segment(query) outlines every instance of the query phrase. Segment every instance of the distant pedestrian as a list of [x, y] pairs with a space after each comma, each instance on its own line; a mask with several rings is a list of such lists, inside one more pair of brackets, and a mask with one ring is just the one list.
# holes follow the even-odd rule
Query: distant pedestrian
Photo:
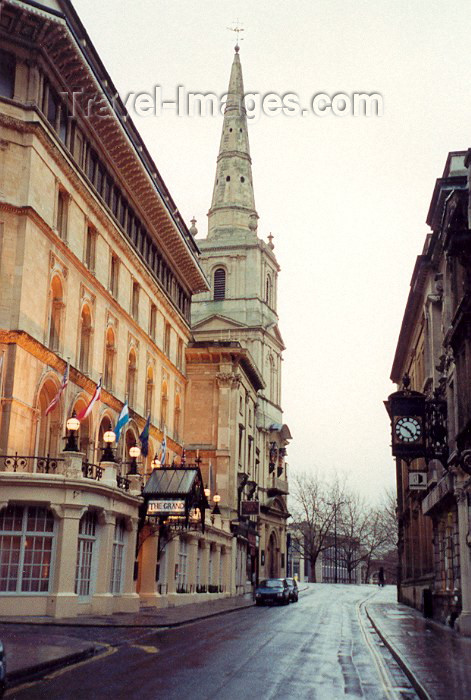
[[378, 584], [380, 587], [384, 587], [385, 583], [385, 580], [384, 571], [383, 567], [380, 567], [378, 575]]

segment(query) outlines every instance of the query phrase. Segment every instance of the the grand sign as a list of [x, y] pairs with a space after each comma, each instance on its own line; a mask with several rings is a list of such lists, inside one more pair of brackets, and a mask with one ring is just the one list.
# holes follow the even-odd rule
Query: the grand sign
[[147, 510], [147, 516], [158, 515], [185, 515], [185, 502], [181, 500], [170, 499], [166, 500], [161, 499], [157, 500], [149, 500]]

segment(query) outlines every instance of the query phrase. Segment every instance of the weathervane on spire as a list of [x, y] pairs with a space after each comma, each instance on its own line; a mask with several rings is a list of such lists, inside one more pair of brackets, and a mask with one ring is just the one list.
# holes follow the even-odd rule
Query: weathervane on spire
[[227, 27], [228, 30], [237, 34], [237, 39], [235, 49], [236, 52], [240, 51], [239, 50], [239, 41], [242, 41], [244, 37], [240, 36], [241, 32], [244, 32], [244, 28], [241, 25], [241, 23], [239, 19], [235, 20], [237, 21], [233, 21], [233, 26], [231, 27]]

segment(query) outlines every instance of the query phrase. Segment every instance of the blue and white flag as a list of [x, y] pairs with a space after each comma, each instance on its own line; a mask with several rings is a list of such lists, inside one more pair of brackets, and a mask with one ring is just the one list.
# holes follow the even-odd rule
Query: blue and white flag
[[127, 402], [126, 401], [121, 411], [115, 428], [116, 442], [120, 441], [119, 440], [122, 428], [128, 423], [130, 419], [129, 415], [129, 411]]
[[166, 454], [166, 437], [165, 432], [163, 438], [161, 445], [161, 450], [160, 461], [162, 466], [166, 465], [165, 464]]

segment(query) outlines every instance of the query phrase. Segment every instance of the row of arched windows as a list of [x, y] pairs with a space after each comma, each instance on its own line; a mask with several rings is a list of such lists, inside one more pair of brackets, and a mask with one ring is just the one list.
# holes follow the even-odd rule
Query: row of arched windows
[[[50, 290], [51, 297], [50, 302], [49, 336], [48, 340], [49, 348], [57, 353], [60, 349], [64, 311], [65, 307], [62, 280], [56, 275], [52, 278]], [[83, 374], [88, 374], [92, 367], [92, 350], [93, 330], [92, 313], [89, 303], [85, 302], [82, 307], [80, 315], [80, 323], [77, 352], [78, 356], [78, 367]], [[112, 326], [108, 326], [105, 333], [104, 361], [103, 370], [103, 386], [110, 392], [115, 392], [115, 387], [117, 346], [115, 330]], [[126, 373], [126, 385], [125, 390], [129, 405], [133, 407], [136, 403], [137, 367], [137, 357], [135, 349], [131, 348], [128, 354]], [[146, 414], [153, 411], [153, 387], [154, 381], [152, 368], [148, 368], [146, 379], [146, 393], [145, 402]], [[177, 367], [182, 370], [183, 364], [183, 342], [180, 337], [177, 344]], [[166, 323], [164, 335], [164, 351], [170, 355], [170, 324]]]
[[[74, 409], [77, 414], [88, 404], [89, 396], [85, 394], [81, 394], [77, 397], [72, 406], [57, 404], [46, 416], [46, 409], [58, 391], [58, 383], [52, 377], [48, 377], [42, 386], [38, 398], [37, 425], [36, 434], [33, 438], [34, 442], [34, 453], [38, 456], [44, 457], [49, 455], [53, 457], [58, 456], [63, 446], [62, 442], [64, 431], [63, 423], [66, 415], [70, 415]], [[106, 411], [102, 416], [97, 427], [93, 427], [92, 414], [81, 421], [78, 436], [78, 444], [80, 452], [84, 453], [87, 461], [99, 461], [104, 444], [103, 439], [104, 433], [108, 430], [114, 430], [115, 424]], [[151, 421], [154, 425], [158, 425], [162, 431], [168, 433], [168, 418], [169, 396], [168, 384], [166, 380], [162, 381], [161, 394], [160, 416], [158, 422], [153, 416], [152, 411], [155, 395], [155, 389], [153, 369], [149, 367], [147, 372], [146, 395], [146, 402], [148, 410], [151, 414]], [[138, 443], [139, 427], [132, 421], [125, 427], [124, 440], [120, 445], [120, 454], [125, 460], [129, 448]], [[182, 410], [181, 393], [177, 390], [175, 394], [173, 416], [173, 438], [179, 442], [182, 420]]]

